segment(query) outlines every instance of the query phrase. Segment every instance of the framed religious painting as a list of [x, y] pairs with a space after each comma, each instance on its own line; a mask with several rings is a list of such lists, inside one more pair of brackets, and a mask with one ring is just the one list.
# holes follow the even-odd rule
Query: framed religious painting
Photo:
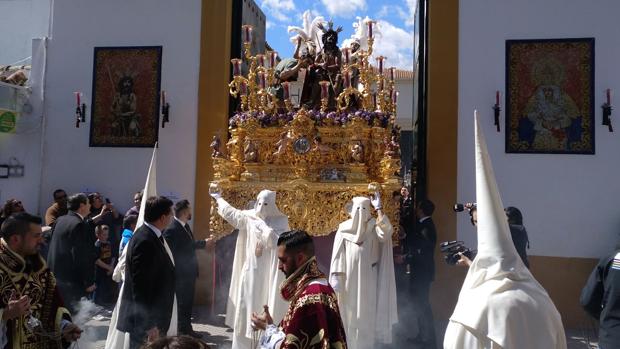
[[505, 145], [507, 153], [595, 154], [594, 121], [594, 38], [579, 38], [573, 39], [521, 40], [506, 40], [506, 137]]
[[162, 50], [162, 46], [144, 46], [140, 47], [94, 47], [93, 77], [90, 134], [90, 147], [153, 147], [157, 141], [158, 135]]

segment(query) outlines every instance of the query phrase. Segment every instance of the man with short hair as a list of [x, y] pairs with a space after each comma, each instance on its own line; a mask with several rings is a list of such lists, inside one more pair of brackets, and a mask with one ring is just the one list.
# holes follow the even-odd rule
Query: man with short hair
[[409, 289], [411, 298], [410, 302], [414, 315], [415, 323], [412, 325], [417, 327], [417, 331], [413, 331], [416, 335], [413, 343], [426, 347], [432, 348], [436, 347], [436, 343], [433, 316], [429, 298], [430, 287], [435, 275], [434, 252], [437, 240], [437, 232], [432, 218], [435, 208], [434, 203], [428, 199], [424, 199], [419, 201], [416, 207], [415, 212], [417, 220], [412, 233], [408, 238], [409, 246], [410, 260], [412, 267], [410, 275], [410, 285]]
[[92, 230], [85, 219], [90, 211], [90, 205], [87, 197], [83, 192], [69, 196], [68, 203], [69, 213], [57, 219], [49, 248], [48, 259], [49, 268], [53, 271], [56, 277], [59, 289], [69, 308], [73, 311], [75, 305], [81, 298], [94, 291], [96, 287], [94, 281], [94, 266], [96, 255]]
[[135, 193], [133, 198], [134, 206], [133, 206], [126, 212], [124, 217], [127, 217], [131, 215], [139, 216], [140, 208], [143, 195], [143, 191], [139, 191]]
[[278, 269], [283, 272], [286, 278], [280, 289], [281, 296], [291, 304], [286, 314], [278, 326], [274, 325], [268, 306], [264, 307], [264, 315], [252, 314], [252, 328], [265, 331], [260, 340], [260, 349], [325, 348], [332, 348], [347, 349], [345, 332], [341, 317], [335, 292], [327, 281], [327, 277], [319, 270], [314, 251], [313, 239], [305, 231], [293, 230], [281, 234], [277, 241], [278, 251]]
[[[62, 305], [62, 300], [56, 286], [54, 275], [38, 252], [42, 239], [41, 218], [25, 213], [17, 213], [7, 218], [0, 230], [0, 266], [0, 316], [1, 320], [0, 348], [59, 348], [62, 344], [66, 346], [80, 337], [81, 330], [76, 325], [72, 324], [70, 314]], [[41, 327], [32, 331], [28, 328], [29, 324], [37, 321], [31, 319], [38, 319]], [[59, 333], [59, 336], [49, 336], [42, 333]]]
[[68, 213], [67, 202], [67, 196], [66, 192], [62, 189], [58, 189], [53, 192], [54, 203], [46, 210], [45, 219], [45, 224], [48, 226], [53, 226], [55, 222], [60, 216], [64, 216]]
[[145, 205], [145, 223], [137, 229], [126, 248], [126, 267], [125, 282], [121, 299], [117, 327], [119, 331], [129, 333], [131, 349], [141, 347], [145, 342], [149, 342], [166, 335], [175, 335], [177, 331], [177, 315], [175, 295], [175, 265], [172, 253], [161, 232], [170, 224], [172, 217], [172, 201], [163, 196], [153, 197], [148, 198]]
[[198, 263], [196, 255], [196, 250], [205, 248], [212, 245], [214, 240], [212, 237], [202, 240], [195, 241], [192, 231], [188, 223], [192, 218], [191, 207], [189, 201], [185, 199], [177, 202], [174, 206], [174, 218], [166, 229], [163, 234], [172, 252], [176, 266], [176, 292], [178, 304], [178, 325], [179, 333], [189, 335], [196, 338], [201, 338], [201, 335], [197, 333], [192, 329], [191, 322], [191, 315], [194, 297], [194, 291], [196, 279], [198, 276]]

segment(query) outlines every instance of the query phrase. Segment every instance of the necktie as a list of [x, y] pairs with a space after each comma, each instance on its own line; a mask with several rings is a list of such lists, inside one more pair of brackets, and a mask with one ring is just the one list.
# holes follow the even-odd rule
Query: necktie
[[192, 238], [193, 240], [193, 233], [191, 231], [189, 224], [185, 224], [184, 227], [184, 228], [189, 235], [191, 239]]

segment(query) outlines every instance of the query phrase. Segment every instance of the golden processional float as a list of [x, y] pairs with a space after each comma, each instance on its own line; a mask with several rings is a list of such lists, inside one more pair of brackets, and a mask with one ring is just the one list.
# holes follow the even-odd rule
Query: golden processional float
[[[394, 68], [384, 69], [385, 56], [376, 57], [377, 68], [370, 64], [373, 43], [372, 28], [374, 22], [368, 21], [367, 50], [346, 48], [331, 50], [341, 61], [330, 56], [327, 42], [307, 70], [317, 69], [315, 82], [320, 93], [320, 100], [300, 104], [300, 108], [293, 107], [290, 98], [288, 82], [280, 82], [275, 72], [277, 52], [251, 55], [250, 49], [252, 26], [243, 25], [245, 62], [250, 69], [246, 77], [241, 73], [241, 59], [231, 59], [234, 77], [229, 86], [230, 94], [239, 100], [240, 107], [229, 123], [229, 139], [224, 148], [217, 134], [211, 144], [215, 179], [210, 184], [210, 191], [218, 191], [233, 207], [246, 208], [264, 188], [277, 192], [277, 207], [288, 216], [291, 228], [302, 229], [315, 236], [327, 235], [337, 230], [339, 223], [349, 218], [346, 208], [354, 196], [365, 196], [378, 191], [381, 195], [384, 213], [388, 215], [395, 229], [394, 239], [398, 236], [399, 202], [392, 199], [394, 191], [400, 190], [400, 132], [395, 123], [397, 95], [394, 86]], [[210, 226], [215, 235], [227, 235], [232, 229], [216, 212], [216, 202], [212, 201]], [[334, 30], [330, 21], [328, 30], [319, 25], [324, 32], [324, 36], [339, 32], [341, 28]], [[277, 96], [270, 87], [281, 86], [281, 96]]]

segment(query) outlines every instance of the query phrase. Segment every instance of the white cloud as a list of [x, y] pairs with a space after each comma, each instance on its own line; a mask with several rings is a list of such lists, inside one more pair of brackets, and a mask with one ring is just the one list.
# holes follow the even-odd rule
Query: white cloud
[[286, 13], [296, 9], [295, 4], [293, 0], [263, 0], [261, 4], [261, 8], [265, 10], [276, 19], [282, 21], [288, 21], [290, 16]]
[[408, 21], [409, 17], [409, 16], [401, 6], [391, 5], [383, 5], [381, 9], [377, 14], [377, 18], [383, 18], [387, 17], [391, 14], [396, 13], [396, 15], [404, 21]]
[[366, 0], [321, 0], [326, 8], [328, 13], [332, 16], [337, 16], [347, 18], [353, 17], [356, 15], [355, 11], [362, 10], [366, 10]]
[[271, 21], [267, 20], [266, 23], [266, 29], [271, 29], [269, 28], [273, 27], [273, 23]]
[[415, 15], [416, 7], [418, 0], [406, 0], [406, 4], [408, 9], [408, 14], [406, 18], [405, 17], [405, 22], [406, 26], [410, 26], [413, 27], [414, 25], [415, 19]]
[[401, 69], [410, 70], [414, 70], [414, 49], [413, 32], [395, 26], [389, 22], [384, 20], [379, 20], [378, 24], [381, 35], [376, 37], [373, 47], [373, 54], [375, 57], [381, 55], [387, 57], [385, 65], [387, 67], [394, 66]]

